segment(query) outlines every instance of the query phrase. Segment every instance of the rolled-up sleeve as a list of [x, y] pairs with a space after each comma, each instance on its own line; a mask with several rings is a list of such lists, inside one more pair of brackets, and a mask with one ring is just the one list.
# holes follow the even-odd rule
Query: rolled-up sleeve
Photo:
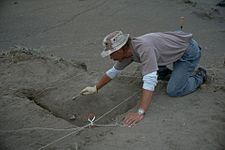
[[158, 81], [157, 80], [158, 75], [157, 77], [157, 71], [154, 71], [154, 72], [144, 75], [143, 78], [144, 83], [143, 84], [143, 89], [151, 91], [154, 91], [155, 90], [155, 86], [156, 86]]
[[116, 68], [114, 67], [113, 67], [107, 71], [106, 72], [107, 76], [108, 76], [112, 79], [114, 79], [119, 73], [120, 75], [121, 70], [114, 69]]

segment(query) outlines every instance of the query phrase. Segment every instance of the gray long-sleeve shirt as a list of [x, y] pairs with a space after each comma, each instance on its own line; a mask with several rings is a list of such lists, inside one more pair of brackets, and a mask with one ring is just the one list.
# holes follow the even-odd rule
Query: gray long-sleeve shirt
[[143, 76], [150, 73], [158, 70], [158, 66], [168, 65], [178, 60], [183, 55], [189, 44], [192, 38], [193, 37], [191, 33], [186, 33], [182, 31], [170, 31], [168, 32], [159, 32], [146, 34], [138, 37], [134, 37], [131, 42], [133, 56], [130, 58], [125, 59], [120, 62], [116, 62], [114, 66], [116, 70], [122, 70], [133, 61], [141, 63], [142, 67], [142, 74]]

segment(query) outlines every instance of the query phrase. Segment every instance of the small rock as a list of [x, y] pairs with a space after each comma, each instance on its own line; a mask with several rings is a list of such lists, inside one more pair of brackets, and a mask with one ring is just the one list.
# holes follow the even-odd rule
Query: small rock
[[207, 88], [209, 87], [205, 84], [202, 84], [200, 87], [200, 89], [205, 90], [209, 89]]
[[76, 120], [77, 119], [77, 115], [75, 114], [73, 115], [68, 119], [72, 120]]

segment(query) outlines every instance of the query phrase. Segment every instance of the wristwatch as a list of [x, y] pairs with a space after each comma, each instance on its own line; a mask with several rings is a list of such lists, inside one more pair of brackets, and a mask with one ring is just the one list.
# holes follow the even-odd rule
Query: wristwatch
[[137, 112], [138, 112], [139, 115], [144, 115], [145, 113], [144, 109], [140, 108], [139, 108]]

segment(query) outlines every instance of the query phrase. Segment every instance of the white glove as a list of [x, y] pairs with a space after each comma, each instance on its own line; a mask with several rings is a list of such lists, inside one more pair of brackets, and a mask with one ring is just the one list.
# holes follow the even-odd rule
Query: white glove
[[87, 87], [83, 89], [80, 93], [82, 95], [88, 95], [92, 94], [97, 93], [97, 89], [96, 86], [92, 86], [94, 87]]

